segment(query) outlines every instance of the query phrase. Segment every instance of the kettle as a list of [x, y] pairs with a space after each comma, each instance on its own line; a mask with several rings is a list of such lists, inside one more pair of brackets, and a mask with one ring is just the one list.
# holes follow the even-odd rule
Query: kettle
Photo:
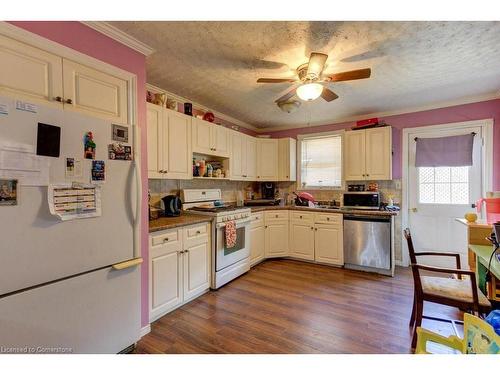
[[162, 199], [164, 211], [164, 216], [169, 217], [173, 217], [180, 216], [181, 210], [181, 201], [179, 197], [175, 195], [168, 195], [162, 198]]

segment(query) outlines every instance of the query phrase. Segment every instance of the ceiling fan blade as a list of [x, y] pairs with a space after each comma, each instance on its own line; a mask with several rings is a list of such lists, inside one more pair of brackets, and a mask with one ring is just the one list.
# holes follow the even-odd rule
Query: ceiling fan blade
[[324, 86], [323, 92], [322, 90], [321, 96], [325, 101], [330, 102], [338, 98], [339, 96], [329, 89], [325, 87]]
[[290, 82], [294, 82], [297, 80], [294, 78], [259, 78], [257, 81], [257, 83], [277, 83]]
[[275, 103], [283, 102], [288, 100], [294, 96], [296, 92], [296, 88], [295, 87], [293, 88], [285, 94], [276, 100], [275, 99]]
[[364, 68], [366, 69], [362, 69], [344, 72], [333, 74], [327, 77], [326, 79], [331, 82], [336, 82], [353, 80], [369, 78], [371, 74], [371, 69], [369, 68]]
[[325, 63], [328, 57], [328, 55], [321, 53], [312, 52], [309, 59], [307, 72], [306, 76], [310, 78], [314, 77], [318, 78], [323, 70], [324, 68]]

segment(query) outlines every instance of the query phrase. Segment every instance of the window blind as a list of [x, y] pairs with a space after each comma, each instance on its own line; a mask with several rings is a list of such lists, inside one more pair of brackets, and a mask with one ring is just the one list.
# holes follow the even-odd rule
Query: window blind
[[332, 135], [330, 136], [303, 138], [301, 146], [301, 181], [302, 187], [341, 187], [342, 183], [342, 144], [340, 135]]

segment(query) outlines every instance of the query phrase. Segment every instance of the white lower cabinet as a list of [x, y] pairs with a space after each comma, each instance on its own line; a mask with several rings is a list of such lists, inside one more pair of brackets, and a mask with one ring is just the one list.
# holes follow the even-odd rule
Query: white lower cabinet
[[314, 260], [315, 256], [315, 251], [314, 228], [313, 224], [309, 223], [298, 222], [292, 221], [290, 224], [290, 237], [289, 256], [300, 259], [309, 260]]
[[210, 229], [209, 224], [198, 224], [191, 226], [158, 232], [150, 235], [150, 256], [149, 289], [150, 310], [149, 317], [151, 322], [205, 292], [210, 287], [210, 257], [211, 253], [210, 242]]
[[338, 265], [343, 265], [343, 229], [342, 225], [336, 224], [316, 224], [315, 227], [314, 245], [315, 251], [315, 261], [317, 262]]
[[278, 211], [268, 211], [264, 213], [265, 227], [265, 258], [288, 256], [289, 250], [289, 226], [288, 211], [284, 210]]
[[250, 231], [250, 262], [251, 266], [255, 265], [261, 261], [265, 258], [265, 237], [264, 214], [262, 213], [252, 214], [251, 226]]
[[[343, 214], [318, 213], [303, 211], [270, 210], [262, 213], [252, 215], [251, 260], [251, 266], [266, 258], [279, 257], [288, 257], [321, 263], [342, 266], [344, 262], [343, 257]], [[261, 246], [263, 241], [265, 245]]]

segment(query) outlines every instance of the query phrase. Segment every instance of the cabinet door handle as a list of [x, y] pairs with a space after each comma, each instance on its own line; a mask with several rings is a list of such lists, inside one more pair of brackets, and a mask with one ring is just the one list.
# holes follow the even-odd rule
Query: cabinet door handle
[[315, 229], [313, 228], [315, 227], [311, 227], [311, 230]]
[[164, 241], [164, 243], [169, 241], [169, 238], [164, 238], [163, 243]]
[[72, 104], [72, 102], [73, 104], [72, 99], [67, 99], [65, 102], [68, 104]]
[[190, 251], [187, 249], [183, 251], [185, 252], [183, 253], [188, 253]]
[[303, 217], [301, 214], [300, 216], [299, 216], [301, 220]]
[[196, 231], [196, 234], [201, 234], [201, 231], [197, 230], [199, 231]]
[[63, 100], [61, 96], [57, 96], [53, 99], [58, 102], [62, 102]]
[[317, 229], [319, 228], [315, 228], [315, 231], [319, 230]]
[[180, 255], [184, 253], [184, 251], [179, 251], [177, 252], [179, 256]]
[[327, 221], [331, 220], [329, 219], [331, 218], [327, 217]]

